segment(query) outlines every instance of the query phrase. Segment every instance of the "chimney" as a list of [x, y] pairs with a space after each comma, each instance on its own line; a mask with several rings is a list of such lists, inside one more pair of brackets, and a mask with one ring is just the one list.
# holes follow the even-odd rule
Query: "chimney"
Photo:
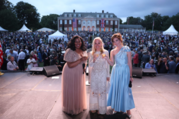
[[75, 13], [75, 10], [73, 10], [73, 13]]
[[104, 13], [104, 10], [102, 10], [102, 13]]

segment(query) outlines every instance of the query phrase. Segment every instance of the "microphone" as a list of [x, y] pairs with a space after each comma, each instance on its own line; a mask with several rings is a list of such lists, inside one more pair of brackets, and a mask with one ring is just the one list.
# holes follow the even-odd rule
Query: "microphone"
[[129, 85], [129, 87], [132, 88], [132, 82], [130, 80]]
[[[85, 67], [85, 63], [82, 64], [83, 70]], [[84, 75], [84, 70], [83, 73]]]

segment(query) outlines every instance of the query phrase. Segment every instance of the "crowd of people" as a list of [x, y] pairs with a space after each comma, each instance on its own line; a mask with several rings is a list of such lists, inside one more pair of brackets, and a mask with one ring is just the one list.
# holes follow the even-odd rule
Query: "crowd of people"
[[[42, 66], [54, 65], [54, 64], [58, 65], [61, 70], [64, 63], [63, 56], [64, 52], [67, 47], [68, 41], [64, 41], [64, 38], [52, 40], [48, 40], [48, 36], [54, 32], [0, 32], [0, 39], [2, 47], [4, 54], [4, 61], [3, 65], [1, 69], [4, 70], [18, 70], [25, 71], [23, 70], [29, 71], [30, 67], [37, 66]], [[132, 61], [134, 67], [151, 68], [155, 69], [159, 73], [178, 73], [179, 59], [179, 35], [172, 36], [168, 35], [162, 35], [162, 33], [158, 33], [136, 32], [125, 32], [121, 33], [123, 38], [124, 45], [129, 46], [132, 52]], [[78, 31], [65, 31], [62, 33], [67, 34], [67, 39], [70, 40], [74, 35], [78, 35], [82, 37], [88, 50], [92, 47], [92, 42], [95, 37], [99, 37], [103, 40], [104, 44], [104, 48], [110, 52], [114, 47], [111, 41], [111, 37], [115, 32], [100, 32]], [[14, 64], [8, 63], [11, 59], [16, 62]], [[34, 61], [30, 63], [26, 61], [32, 60]], [[16, 65], [12, 68], [10, 65]], [[17, 66], [15, 69], [14, 67]]]

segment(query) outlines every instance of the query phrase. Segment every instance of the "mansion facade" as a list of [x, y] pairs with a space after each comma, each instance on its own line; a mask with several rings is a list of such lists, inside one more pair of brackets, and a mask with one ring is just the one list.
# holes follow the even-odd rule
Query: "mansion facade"
[[95, 13], [89, 12], [91, 13], [79, 12], [75, 12], [75, 10], [72, 11], [74, 12], [65, 12], [61, 15], [58, 18], [58, 30], [61, 31], [95, 31], [100, 31], [98, 32], [105, 31], [112, 31], [119, 32], [120, 20], [115, 14], [106, 12], [105, 14], [103, 9], [101, 13]]

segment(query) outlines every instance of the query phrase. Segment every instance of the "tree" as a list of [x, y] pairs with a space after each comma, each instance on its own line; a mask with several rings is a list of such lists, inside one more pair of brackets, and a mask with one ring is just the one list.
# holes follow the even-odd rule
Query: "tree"
[[144, 20], [139, 17], [135, 17], [137, 18], [130, 16], [132, 17], [128, 17], [126, 22], [123, 23], [125, 24], [129, 24], [138, 25], [142, 24], [143, 21]]
[[52, 29], [57, 30], [57, 18], [60, 16], [56, 14], [51, 14], [49, 15], [43, 16], [40, 23], [42, 27], [47, 27]]
[[14, 5], [10, 2], [7, 0], [0, 0], [0, 11], [3, 10], [7, 9], [12, 11], [13, 13], [14, 11]]
[[170, 18], [165, 21], [163, 26], [162, 29], [163, 30], [167, 30], [170, 26], [171, 25], [173, 24], [176, 30], [179, 31], [179, 21], [178, 23], [179, 19], [179, 13], [176, 13], [178, 14], [174, 15]]
[[23, 2], [21, 1], [20, 3], [19, 1], [15, 7], [15, 10], [17, 14], [18, 20], [20, 21], [21, 25], [24, 24], [26, 24], [27, 27], [31, 29], [35, 29], [39, 28], [40, 24], [39, 23], [40, 15], [41, 14], [37, 13], [37, 9], [32, 5], [28, 3]]
[[10, 31], [14, 31], [20, 28], [19, 26], [19, 22], [16, 16], [11, 10], [5, 9], [6, 10], [1, 10], [0, 13], [0, 26], [1, 26], [6, 29]]
[[120, 19], [120, 24], [122, 24], [122, 19]]

